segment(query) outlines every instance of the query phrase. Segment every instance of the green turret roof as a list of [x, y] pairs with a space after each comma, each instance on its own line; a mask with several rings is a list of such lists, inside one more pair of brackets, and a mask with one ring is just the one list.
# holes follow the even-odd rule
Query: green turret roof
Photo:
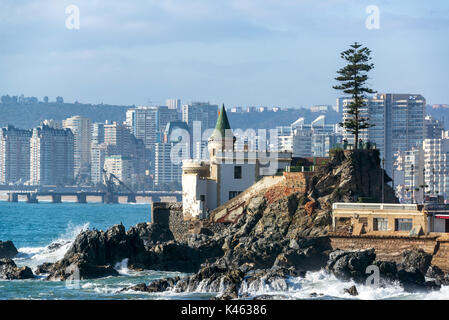
[[[225, 104], [223, 104], [219, 113], [215, 129], [211, 137], [212, 141], [215, 138], [219, 138], [224, 139], [226, 131], [224, 130], [229, 130], [231, 129], [224, 105]], [[217, 135], [220, 133], [221, 137]]]

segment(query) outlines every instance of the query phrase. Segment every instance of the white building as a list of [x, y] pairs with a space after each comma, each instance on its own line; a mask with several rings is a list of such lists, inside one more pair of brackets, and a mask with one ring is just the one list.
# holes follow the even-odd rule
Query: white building
[[84, 117], [79, 116], [75, 116], [63, 120], [63, 129], [69, 129], [72, 131], [74, 138], [74, 171], [75, 177], [83, 173], [90, 173], [90, 162], [91, 140], [92, 138], [91, 123], [90, 119]]
[[166, 106], [141, 106], [127, 110], [126, 115], [126, 123], [131, 130], [131, 131], [137, 139], [141, 139], [144, 143], [147, 149], [153, 149], [156, 142], [161, 142], [161, 135], [167, 124], [178, 119], [178, 113], [176, 109], [170, 109]]
[[181, 108], [181, 100], [179, 99], [167, 99], [166, 102], [167, 107], [170, 109], [180, 110]]
[[233, 198], [251, 186], [263, 175], [274, 175], [279, 169], [283, 169], [291, 163], [291, 152], [274, 152], [270, 153], [257, 151], [253, 152], [237, 151], [234, 144], [236, 139], [232, 133], [224, 106], [220, 112], [213, 135], [209, 139], [208, 147], [210, 156], [210, 161], [184, 160], [182, 168], [183, 212], [185, 218], [195, 218], [204, 217], [207, 213]]
[[104, 169], [107, 173], [111, 173], [118, 177], [120, 180], [126, 184], [131, 184], [132, 180], [133, 167], [131, 158], [120, 155], [115, 155], [111, 156], [106, 156], [104, 163]]
[[424, 161], [425, 169], [425, 180], [428, 187], [428, 192], [432, 195], [443, 195], [445, 199], [449, 199], [449, 139], [425, 139], [423, 145], [423, 149], [425, 157]]
[[103, 183], [103, 172], [106, 154], [107, 152], [107, 145], [103, 143], [101, 144], [92, 144], [91, 153], [91, 182], [95, 185], [100, 184], [98, 183]]
[[326, 115], [321, 115], [309, 124], [305, 124], [304, 118], [300, 118], [291, 125], [292, 129], [292, 149], [294, 157], [328, 157], [330, 149], [341, 143], [342, 138], [341, 134], [337, 132], [337, 127], [333, 124], [326, 124]]

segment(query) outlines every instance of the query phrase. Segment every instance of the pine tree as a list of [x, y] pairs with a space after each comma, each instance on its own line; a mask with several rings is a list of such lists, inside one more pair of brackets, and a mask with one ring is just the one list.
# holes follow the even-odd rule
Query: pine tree
[[371, 51], [366, 47], [362, 47], [360, 43], [355, 42], [349, 49], [341, 53], [341, 58], [349, 62], [346, 66], [337, 71], [338, 76], [334, 79], [340, 82], [341, 85], [333, 86], [334, 89], [339, 90], [350, 96], [351, 94], [351, 102], [348, 106], [347, 114], [350, 116], [341, 123], [339, 125], [354, 135], [354, 144], [356, 150], [358, 148], [359, 136], [361, 130], [372, 127], [373, 125], [369, 123], [369, 118], [361, 115], [360, 110], [366, 106], [366, 94], [373, 94], [377, 92], [365, 86], [368, 79], [367, 73], [374, 68], [374, 64], [370, 63], [369, 64]]

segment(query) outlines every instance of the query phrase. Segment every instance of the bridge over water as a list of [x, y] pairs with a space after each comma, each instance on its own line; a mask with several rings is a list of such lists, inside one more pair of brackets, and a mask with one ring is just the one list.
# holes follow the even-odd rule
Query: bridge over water
[[168, 201], [172, 202], [177, 201], [181, 201], [182, 196], [181, 191], [175, 191], [171, 192], [167, 191], [154, 191], [130, 193], [118, 192], [111, 196], [111, 195], [106, 192], [96, 191], [76, 191], [62, 192], [31, 190], [11, 190], [6, 193], [8, 202], [18, 202], [20, 198], [24, 197], [27, 203], [38, 203], [39, 201], [44, 199], [49, 200], [54, 203], [59, 203], [64, 202], [63, 200], [75, 201], [79, 203], [95, 202], [110, 203], [114, 203], [125, 202], [129, 203], [144, 202], [155, 202]]

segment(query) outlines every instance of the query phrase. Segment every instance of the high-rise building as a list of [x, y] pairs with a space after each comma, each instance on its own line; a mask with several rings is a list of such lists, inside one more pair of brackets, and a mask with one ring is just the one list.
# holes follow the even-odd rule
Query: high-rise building
[[341, 143], [342, 137], [337, 131], [337, 126], [334, 124], [330, 124], [326, 123], [326, 115], [321, 115], [309, 124], [305, 123], [304, 118], [300, 118], [291, 125], [292, 131], [292, 139], [293, 157], [329, 157], [329, 150], [336, 146], [337, 144]]
[[75, 177], [81, 174], [90, 174], [90, 157], [92, 133], [91, 130], [91, 123], [90, 119], [84, 117], [78, 116], [74, 116], [63, 120], [63, 128], [71, 130], [73, 134], [74, 138], [74, 171]]
[[64, 185], [73, 183], [74, 177], [74, 137], [71, 129], [54, 129], [44, 125], [33, 129], [32, 136], [30, 142], [30, 181], [32, 185]]
[[166, 102], [167, 107], [170, 109], [177, 109], [175, 110], [180, 111], [181, 107], [181, 100], [179, 99], [167, 99]]
[[166, 184], [177, 183], [180, 187], [182, 178], [182, 160], [189, 158], [190, 147], [189, 130], [187, 123], [180, 121], [174, 121], [168, 123], [164, 132], [164, 137], [163, 142], [155, 144], [154, 163], [154, 183], [156, 186]]
[[102, 144], [104, 141], [104, 134], [105, 136], [104, 127], [105, 123], [93, 123], [92, 128], [92, 144]]
[[109, 151], [110, 155], [129, 155], [132, 151], [132, 147], [133, 137], [127, 126], [123, 124], [116, 122], [111, 123], [113, 124], [104, 124], [104, 143], [110, 146]]
[[218, 118], [218, 105], [211, 105], [210, 103], [194, 102], [190, 104], [186, 104], [182, 106], [182, 120], [188, 124], [191, 134], [191, 154], [193, 154], [193, 158], [199, 159], [202, 158], [205, 153], [200, 146], [206, 146], [209, 134], [206, 130], [211, 131], [214, 127]]
[[209, 103], [195, 102], [190, 104], [186, 104], [182, 106], [182, 121], [186, 122], [192, 131], [194, 121], [201, 121], [201, 131], [203, 132], [208, 129], [213, 129], [216, 123], [218, 116], [218, 105], [212, 105]]
[[442, 195], [445, 199], [449, 199], [449, 139], [426, 139], [423, 143], [423, 147], [425, 171], [424, 170], [426, 184], [428, 187], [428, 192], [432, 195]]
[[106, 156], [104, 162], [104, 169], [106, 172], [114, 174], [119, 179], [126, 184], [130, 184], [132, 181], [132, 175], [133, 171], [132, 158], [120, 155], [114, 155], [112, 156]]
[[[359, 138], [364, 142], [368, 141], [375, 143], [381, 154], [381, 158], [385, 158], [385, 169], [391, 177], [395, 154], [399, 152], [404, 152], [410, 150], [414, 147], [422, 146], [422, 142], [425, 135], [424, 128], [425, 130], [424, 122], [426, 106], [426, 101], [423, 96], [415, 94], [377, 94], [366, 100], [366, 106], [360, 109], [360, 115], [369, 118], [369, 122], [375, 126], [361, 131]], [[351, 116], [347, 112], [351, 99], [343, 99], [343, 121]], [[354, 144], [354, 138], [352, 134], [346, 130], [342, 131], [349, 144]]]
[[165, 106], [140, 106], [140, 107], [129, 109], [126, 114], [126, 122], [129, 127], [136, 138], [143, 140], [144, 144], [147, 149], [153, 149], [156, 142], [161, 142], [162, 132], [165, 128], [168, 122], [178, 120], [178, 113], [176, 109], [170, 109]]
[[441, 139], [445, 128], [444, 127], [444, 122], [445, 121], [436, 119], [429, 115], [428, 114], [425, 118], [425, 139]]
[[30, 178], [30, 139], [32, 134], [32, 130], [24, 130], [18, 129], [13, 126], [8, 126], [0, 130], [0, 184], [19, 183], [26, 183]]
[[103, 172], [105, 159], [107, 152], [107, 145], [104, 143], [100, 144], [92, 144], [91, 153], [91, 182], [95, 185], [103, 183]]
[[138, 179], [144, 175], [149, 166], [148, 161], [150, 158], [143, 142], [141, 139], [137, 139], [130, 131], [127, 125], [115, 122], [112, 124], [105, 124], [104, 128], [105, 130], [105, 144], [107, 145], [106, 156], [122, 156], [131, 159], [133, 167], [132, 173], [134, 179]]

